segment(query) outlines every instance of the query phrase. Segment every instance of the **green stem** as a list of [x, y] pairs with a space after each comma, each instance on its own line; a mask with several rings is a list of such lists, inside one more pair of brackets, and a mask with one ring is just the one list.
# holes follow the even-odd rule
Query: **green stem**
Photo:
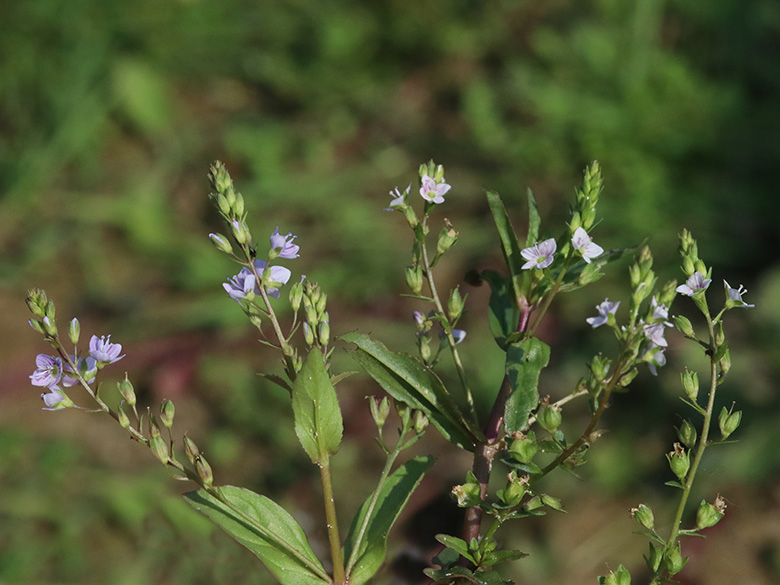
[[343, 585], [347, 583], [338, 526], [333, 489], [328, 459], [326, 458], [320, 465], [324, 504], [326, 515], [326, 523], [333, 567], [333, 581], [334, 585]]
[[293, 359], [294, 351], [283, 334], [279, 321], [271, 304], [266, 290], [263, 284], [263, 277], [266, 271], [271, 267], [268, 263], [262, 274], [258, 274], [253, 262], [250, 262], [249, 266], [256, 279], [262, 297], [266, 308], [267, 315], [271, 321], [273, 327], [281, 350], [283, 354], [287, 373], [291, 381], [294, 381], [296, 376], [295, 364]]

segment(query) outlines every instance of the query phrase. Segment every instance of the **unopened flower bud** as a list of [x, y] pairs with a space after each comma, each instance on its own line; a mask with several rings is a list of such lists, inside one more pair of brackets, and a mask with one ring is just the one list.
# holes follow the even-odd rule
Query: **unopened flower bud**
[[430, 360], [431, 356], [430, 340], [426, 337], [420, 337], [419, 339], [420, 355], [424, 362], [428, 362]]
[[56, 321], [48, 316], [45, 316], [41, 322], [44, 330], [46, 334], [51, 336], [56, 337], [58, 333], [56, 323]]
[[116, 411], [117, 416], [117, 420], [122, 428], [127, 429], [130, 427], [130, 421], [127, 415], [124, 411], [121, 406]]
[[593, 357], [591, 364], [591, 370], [595, 379], [600, 382], [604, 381], [608, 373], [611, 362], [609, 359], [605, 358], [600, 354]]
[[329, 324], [326, 313], [323, 318], [319, 326], [318, 336], [320, 344], [324, 346], [327, 346], [329, 342], [330, 330]]
[[183, 437], [183, 441], [185, 453], [190, 463], [194, 465], [196, 458], [201, 454], [195, 442], [193, 441], [185, 434]]
[[631, 516], [642, 526], [648, 530], [654, 530], [654, 515], [651, 509], [646, 504], [641, 504], [636, 508], [631, 509]]
[[616, 572], [611, 572], [607, 575], [598, 578], [599, 585], [630, 585], [631, 581], [631, 576], [627, 569], [621, 564]]
[[305, 341], [308, 346], [314, 345], [314, 335], [308, 323], [309, 322], [303, 322], [303, 332]]
[[56, 314], [56, 308], [54, 303], [51, 299], [46, 303], [45, 310], [45, 317], [50, 319], [50, 320], [54, 321]]
[[437, 165], [433, 174], [432, 175], [434, 179], [438, 182], [439, 182], [443, 181], [444, 177], [444, 170], [443, 165], [439, 164], [440, 165]]
[[459, 288], [455, 288], [450, 293], [448, 304], [448, 316], [454, 323], [461, 315], [464, 308], [464, 301], [459, 292]]
[[691, 321], [686, 317], [681, 315], [673, 316], [674, 323], [676, 328], [684, 335], [689, 338], [693, 338], [695, 334]]
[[657, 548], [656, 546], [649, 542], [649, 554], [645, 557], [646, 563], [648, 567], [651, 571], [655, 573], [660, 567], [661, 562], [663, 559], [662, 554], [662, 549]]
[[369, 397], [369, 406], [372, 417], [378, 429], [381, 430], [385, 423], [389, 414], [390, 405], [387, 396], [383, 397], [381, 401], [372, 396], [373, 397]]
[[312, 324], [312, 325], [316, 325], [318, 321], [318, 316], [316, 311], [314, 307], [308, 300], [309, 299], [304, 299], [304, 310], [306, 321]]
[[407, 284], [411, 290], [415, 295], [420, 295], [422, 290], [423, 282], [423, 276], [422, 269], [418, 266], [410, 266], [406, 268], [405, 276]]
[[80, 334], [80, 324], [77, 318], [73, 318], [69, 323], [68, 329], [68, 333], [69, 339], [73, 345], [77, 345], [79, 340]]
[[195, 459], [195, 468], [198, 476], [206, 487], [211, 487], [213, 483], [213, 472], [210, 465], [202, 455], [198, 455]]
[[638, 368], [632, 367], [620, 377], [618, 384], [622, 387], [628, 387], [638, 374]]
[[117, 383], [118, 389], [120, 393], [128, 405], [132, 407], [136, 405], [136, 397], [132, 383], [129, 380], [126, 375], [125, 379]]
[[544, 403], [538, 409], [536, 416], [537, 421], [548, 433], [553, 434], [561, 424], [562, 420], [561, 410], [554, 406]]
[[161, 412], [160, 417], [163, 424], [168, 429], [172, 428], [175, 412], [175, 408], [174, 403], [170, 400], [166, 399], [161, 403], [160, 410]]
[[233, 204], [233, 212], [235, 216], [242, 216], [244, 213], [245, 204], [244, 203], [244, 198], [240, 192], [235, 192], [235, 200]]
[[694, 262], [688, 255], [683, 258], [682, 268], [685, 275], [690, 277], [692, 275], [697, 271], [695, 267]]
[[441, 230], [437, 242], [437, 255], [441, 255], [448, 251], [457, 241], [458, 237], [458, 233], [446, 219], [446, 227]]
[[729, 353], [728, 348], [723, 354], [718, 363], [722, 375], [727, 374], [731, 368], [730, 351]]
[[401, 420], [402, 426], [406, 427], [409, 423], [411, 419], [412, 414], [412, 410], [409, 406], [402, 402], [396, 401], [395, 400], [394, 405], [396, 412]]
[[505, 488], [498, 493], [500, 498], [507, 506], [515, 506], [519, 504], [526, 493], [529, 480], [528, 476], [525, 476], [518, 478], [516, 470], [512, 470], [507, 477], [507, 484]]
[[154, 439], [161, 436], [160, 429], [155, 417], [151, 412], [148, 412], [149, 428], [149, 433], [151, 438]]
[[210, 168], [208, 177], [212, 188], [221, 193], [222, 193], [232, 187], [232, 181], [228, 172], [224, 164], [220, 161], [215, 161]]
[[[719, 522], [724, 517], [725, 504], [721, 498], [716, 499], [716, 504], [710, 504], [703, 500], [701, 502], [696, 514], [696, 528], [700, 530], [706, 528], [713, 526]], [[718, 506], [718, 500], [720, 500], [720, 506]]]
[[570, 233], [573, 234], [578, 228], [582, 227], [582, 220], [579, 211], [573, 211], [571, 219], [569, 223]]
[[421, 411], [415, 409], [412, 421], [412, 427], [417, 434], [421, 434], [429, 424], [429, 420], [427, 416]]
[[697, 399], [699, 388], [698, 376], [696, 372], [687, 370], [681, 374], [682, 385], [685, 393], [690, 400], [695, 403]]
[[229, 217], [231, 209], [229, 204], [226, 198], [223, 194], [219, 193], [212, 193], [210, 197], [212, 201], [223, 216]]
[[727, 438], [740, 426], [742, 415], [742, 411], [732, 412], [730, 409], [728, 412], [724, 406], [719, 415], [719, 426], [723, 439]]
[[36, 320], [31, 319], [27, 321], [29, 322], [28, 323], [33, 330], [39, 333], [44, 334], [46, 333], [41, 322]]
[[705, 264], [702, 260], [698, 259], [694, 262], [695, 267], [696, 271], [697, 271], [704, 275], [707, 275], [707, 279], [709, 276], [709, 272]]
[[29, 289], [26, 301], [28, 307], [35, 316], [42, 318], [45, 316], [45, 309], [47, 302], [47, 297], [45, 291], [38, 289]]
[[691, 448], [696, 444], [697, 438], [697, 432], [695, 426], [687, 419], [682, 422], [681, 426], [675, 428], [679, 439], [686, 447]]
[[220, 251], [228, 254], [232, 254], [233, 250], [231, 245], [227, 238], [223, 235], [216, 233], [210, 233], [209, 236], [210, 240], [216, 249]]
[[231, 223], [231, 229], [234, 237], [239, 244], [245, 244], [251, 241], [251, 234], [247, 225], [243, 221], [233, 220]]
[[293, 311], [298, 311], [300, 307], [302, 301], [303, 295], [303, 285], [301, 282], [297, 282], [290, 287], [289, 298], [290, 303]]
[[678, 542], [675, 547], [669, 550], [664, 557], [665, 564], [668, 572], [672, 575], [679, 573], [684, 567], [688, 559], [683, 559], [681, 553], [681, 544]]
[[516, 460], [522, 463], [527, 463], [531, 462], [533, 458], [539, 450], [535, 435], [532, 430], [526, 435], [519, 433], [515, 434], [512, 442], [509, 447], [509, 454]]
[[675, 443], [673, 451], [666, 455], [671, 469], [682, 483], [687, 475], [690, 465], [690, 452], [685, 450], [680, 443]]
[[167, 464], [170, 456], [168, 444], [160, 435], [151, 437], [149, 446], [156, 458], [164, 464]]
[[326, 293], [322, 292], [316, 302], [316, 308], [317, 314], [321, 316], [324, 312], [326, 307], [327, 297]]

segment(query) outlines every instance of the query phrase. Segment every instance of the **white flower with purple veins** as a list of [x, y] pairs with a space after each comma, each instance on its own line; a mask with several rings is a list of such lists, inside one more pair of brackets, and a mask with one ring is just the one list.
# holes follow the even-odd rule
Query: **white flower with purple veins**
[[392, 189], [389, 193], [393, 198], [388, 207], [383, 209], [386, 211], [394, 211], [396, 207], [400, 206], [405, 204], [410, 191], [411, 183], [404, 192], [400, 192], [397, 186], [393, 192]]
[[668, 319], [668, 309], [665, 304], [658, 304], [655, 296], [653, 296], [651, 300], [651, 307], [653, 311], [653, 319], [660, 319], [664, 320], [664, 325], [671, 327], [673, 325], [665, 320]]
[[[251, 294], [256, 295], [260, 293], [255, 276], [248, 268], [242, 268], [240, 272], [236, 275], [227, 279], [223, 286], [230, 296], [237, 302]], [[278, 283], [282, 285], [287, 283], [291, 275], [291, 271], [285, 267], [279, 266], [270, 266], [268, 278], [271, 282]], [[254, 261], [254, 266], [258, 274], [262, 276], [267, 264], [265, 261], [259, 259]], [[280, 296], [280, 289], [268, 287], [267, 290], [268, 295], [278, 299]]]
[[620, 301], [614, 302], [610, 302], [608, 299], [596, 306], [599, 316], [587, 318], [586, 322], [591, 325], [594, 329], [607, 323], [609, 314], [615, 314], [620, 304]]
[[725, 288], [729, 301], [735, 302], [733, 306], [741, 308], [753, 308], [756, 306], [753, 304], [748, 304], [742, 299], [742, 295], [746, 294], [748, 291], [741, 284], [738, 289], [735, 289], [730, 286], [727, 281], [723, 280]]
[[103, 364], [108, 364], [113, 363], [122, 359], [124, 355], [120, 355], [122, 348], [121, 344], [115, 344], [110, 342], [110, 335], [98, 337], [93, 335], [89, 344], [89, 352], [91, 357], [97, 362]]
[[664, 323], [655, 323], [657, 324], [645, 325], [642, 327], [645, 335], [650, 341], [652, 345], [660, 347], [667, 347], [668, 344], [664, 337], [664, 330], [665, 326]]
[[586, 263], [590, 263], [591, 259], [599, 256], [604, 252], [603, 248], [594, 243], [592, 239], [582, 227], [578, 227], [575, 231], [571, 241], [576, 250], [581, 254]]
[[[462, 342], [465, 338], [467, 334], [466, 330], [458, 329], [453, 329], [452, 334], [455, 344], [456, 345]], [[445, 333], [442, 328], [439, 333], [439, 338], [445, 338]]]
[[277, 249], [281, 249], [278, 256], [285, 259], [294, 259], [299, 257], [298, 251], [300, 247], [292, 243], [298, 237], [289, 232], [286, 236], [280, 235], [278, 225], [273, 234], [270, 236], [271, 248], [275, 250]]
[[61, 389], [55, 386], [49, 388], [49, 392], [40, 395], [46, 406], [42, 410], [59, 410], [73, 406], [73, 402], [61, 392]]
[[521, 250], [521, 255], [528, 261], [520, 268], [525, 269], [537, 268], [543, 269], [549, 266], [554, 261], [554, 254], [557, 248], [556, 242], [554, 238], [550, 238], [540, 243], [536, 242], [533, 246]]
[[703, 291], [708, 287], [711, 282], [711, 279], [705, 279], [703, 275], [698, 271], [695, 271], [688, 279], [686, 283], [677, 287], [675, 292], [688, 296], [693, 296], [693, 295]]
[[657, 367], [661, 367], [665, 365], [667, 360], [664, 353], [665, 349], [664, 348], [660, 348], [651, 342], [648, 345], [644, 353], [645, 354], [654, 350], [657, 350], [647, 361], [649, 369], [652, 375], [657, 376]]
[[62, 359], [58, 357], [54, 357], [43, 354], [39, 354], [36, 358], [36, 369], [30, 377], [32, 385], [43, 387], [52, 387], [57, 385], [60, 381], [63, 374]]
[[435, 204], [439, 204], [444, 202], [444, 196], [452, 187], [443, 181], [438, 183], [432, 178], [426, 174], [422, 178], [422, 186], [420, 190], [420, 193], [423, 198]]

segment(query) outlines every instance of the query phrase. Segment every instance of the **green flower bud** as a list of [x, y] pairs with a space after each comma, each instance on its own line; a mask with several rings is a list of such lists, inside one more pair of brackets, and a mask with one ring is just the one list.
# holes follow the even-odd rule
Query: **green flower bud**
[[689, 277], [696, 271], [694, 261], [688, 256], [683, 257], [683, 262], [682, 266], [684, 274]]
[[553, 434], [561, 424], [562, 420], [560, 409], [545, 402], [546, 403], [541, 404], [537, 412], [536, 417], [537, 421], [548, 433]]
[[681, 482], [684, 481], [690, 467], [690, 451], [686, 451], [680, 443], [675, 443], [673, 451], [666, 455], [671, 469]]
[[210, 168], [208, 178], [213, 189], [221, 193], [222, 193], [232, 187], [232, 181], [228, 172], [224, 164], [220, 161], [215, 161]]
[[632, 367], [620, 377], [618, 384], [622, 387], [628, 387], [638, 374], [638, 368]]
[[627, 569], [621, 564], [616, 572], [611, 572], [607, 575], [598, 578], [599, 585], [630, 585], [631, 581], [631, 576]]
[[68, 328], [68, 333], [69, 339], [73, 345], [77, 345], [80, 337], [80, 324], [77, 318], [73, 318], [70, 322]]
[[211, 487], [213, 483], [213, 472], [210, 465], [202, 455], [198, 455], [195, 459], [195, 469], [198, 476], [206, 487]]
[[516, 470], [512, 470], [507, 477], [507, 484], [505, 488], [499, 491], [499, 497], [507, 506], [514, 506], [519, 505], [527, 491], [529, 480], [528, 475], [518, 478]]
[[242, 221], [234, 220], [231, 224], [231, 229], [234, 237], [236, 241], [240, 244], [245, 244], [251, 241], [251, 234], [249, 230], [247, 225]]
[[687, 370], [681, 374], [682, 385], [685, 393], [690, 400], [695, 403], [697, 399], [699, 388], [698, 373]]
[[228, 254], [232, 254], [233, 250], [231, 245], [228, 239], [224, 235], [216, 233], [210, 233], [209, 236], [210, 240], [216, 249], [220, 251]]
[[673, 316], [673, 320], [676, 328], [685, 336], [689, 338], [695, 338], [695, 333], [693, 329], [691, 321], [686, 317], [681, 315]]
[[422, 269], [418, 266], [407, 266], [405, 274], [407, 284], [414, 295], [420, 295], [422, 290], [423, 282], [423, 276]]
[[47, 297], [45, 291], [38, 289], [30, 289], [26, 298], [26, 302], [30, 311], [36, 316], [42, 318], [45, 316], [45, 309], [47, 302]]
[[723, 439], [727, 439], [740, 425], [742, 416], [742, 411], [733, 412], [723, 407], [719, 415], [719, 426]]
[[649, 569], [653, 572], [657, 572], [663, 559], [662, 554], [662, 549], [657, 548], [656, 546], [649, 542], [649, 554], [645, 558], [646, 563]]
[[[435, 170], [432, 176], [437, 182], [439, 182], [443, 181], [444, 177], [444, 169], [442, 164], [436, 166]], [[431, 164], [433, 164], [433, 161], [431, 161]]]
[[312, 346], [314, 343], [314, 334], [308, 322], [304, 322], [302, 327], [305, 341], [308, 346]]
[[45, 317], [48, 317], [52, 321], [54, 321], [56, 314], [56, 308], [54, 303], [51, 299], [46, 303], [45, 312]]
[[529, 431], [527, 435], [519, 432], [515, 434], [509, 448], [509, 454], [516, 460], [522, 463], [530, 463], [538, 451], [539, 447], [536, 441], [536, 437], [534, 431]]
[[125, 379], [117, 383], [118, 389], [120, 393], [129, 406], [133, 407], [136, 405], [136, 396], [134, 392], [134, 389], [132, 384], [126, 376]]
[[316, 310], [319, 315], [323, 315], [326, 307], [327, 297], [326, 293], [322, 292], [316, 302]]
[[687, 418], [679, 427], [675, 427], [676, 432], [679, 439], [686, 447], [691, 448], [696, 444], [697, 438], [697, 432], [695, 427]]
[[309, 302], [309, 299], [304, 299], [304, 311], [306, 319], [312, 326], [316, 326], [318, 322], [318, 316], [316, 311], [313, 305]]
[[33, 330], [41, 334], [46, 334], [46, 332], [41, 322], [40, 321], [29, 319], [28, 323]]
[[679, 573], [684, 567], [687, 562], [687, 558], [683, 559], [681, 555], [681, 544], [678, 542], [675, 547], [667, 551], [664, 559], [667, 570], [671, 576], [672, 575]]
[[56, 337], [58, 333], [56, 322], [52, 317], [47, 316], [42, 319], [41, 323], [46, 334], [52, 337]]
[[593, 357], [591, 364], [591, 370], [595, 379], [599, 382], [603, 382], [607, 375], [611, 362], [609, 359], [605, 358], [600, 354]]
[[212, 201], [222, 215], [226, 217], [230, 217], [230, 206], [225, 196], [220, 193], [212, 193], [210, 197]]
[[455, 288], [450, 293], [448, 304], [448, 315], [452, 322], [455, 322], [462, 314], [464, 307], [464, 301], [459, 292], [459, 288]]
[[161, 436], [160, 429], [156, 419], [153, 414], [149, 410], [148, 415], [149, 424], [149, 428], [150, 438], [154, 439]]
[[293, 310], [293, 311], [297, 312], [300, 308], [303, 297], [303, 284], [300, 282], [296, 282], [295, 284], [291, 285], [289, 295], [289, 301]]
[[330, 330], [326, 312], [319, 326], [318, 337], [321, 345], [327, 346], [329, 342]]
[[440, 256], [449, 250], [457, 241], [458, 237], [458, 233], [446, 219], [445, 221], [446, 227], [442, 229], [439, 235], [437, 243], [437, 255]]
[[710, 274], [710, 272], [703, 261], [699, 259], [697, 259], [694, 264], [695, 264], [696, 271], [700, 272], [703, 275], [705, 275], [705, 278], [709, 278]]
[[641, 504], [636, 508], [631, 509], [631, 516], [642, 526], [648, 530], [654, 530], [654, 515], [651, 509], [644, 504]]
[[157, 459], [163, 464], [167, 464], [170, 456], [168, 444], [162, 437], [158, 435], [151, 438], [150, 443], [150, 448]]
[[233, 211], [234, 215], [238, 217], [243, 216], [244, 212], [245, 205], [244, 203], [244, 199], [241, 193], [237, 192], [235, 194], [235, 201], [233, 204]]
[[384, 396], [381, 401], [374, 397], [369, 397], [369, 404], [371, 415], [378, 429], [381, 430], [386, 422], [389, 412], [390, 407], [388, 398]]
[[650, 273], [653, 265], [653, 258], [652, 253], [648, 245], [643, 245], [639, 252], [637, 263], [639, 266], [642, 280], [645, 280]]
[[422, 434], [429, 423], [429, 418], [421, 411], [415, 410], [413, 415], [412, 422], [412, 427], [416, 434]]
[[161, 413], [160, 417], [163, 424], [166, 428], [170, 429], [173, 424], [175, 412], [175, 408], [174, 403], [170, 400], [167, 399], [162, 402], [160, 407]]
[[430, 346], [430, 340], [426, 337], [419, 337], [419, 343], [420, 355], [423, 361], [426, 363], [430, 360], [432, 352]]
[[410, 423], [412, 414], [412, 410], [409, 406], [404, 403], [395, 400], [394, 405], [396, 412], [401, 420], [403, 427], [407, 427]]
[[468, 482], [462, 485], [457, 485], [453, 487], [451, 493], [456, 500], [459, 507], [472, 507], [480, 505], [482, 501], [480, 486], [472, 472], [468, 472]]
[[713, 526], [719, 522], [723, 518], [726, 506], [724, 500], [718, 495], [714, 504], [710, 504], [703, 500], [701, 502], [697, 511], [696, 522], [696, 528], [700, 530]]
[[130, 427], [130, 421], [127, 415], [124, 411], [120, 405], [116, 413], [118, 422], [122, 428], [127, 429]]
[[185, 434], [183, 437], [183, 441], [185, 453], [190, 463], [194, 465], [197, 458], [201, 454], [195, 442], [193, 441]]
[[731, 368], [730, 353], [727, 348], [718, 362], [719, 367], [722, 375], [727, 374]]
[[570, 234], [573, 235], [576, 230], [580, 227], [582, 227], [582, 220], [579, 212], [575, 210], [572, 213], [571, 219], [569, 223]]

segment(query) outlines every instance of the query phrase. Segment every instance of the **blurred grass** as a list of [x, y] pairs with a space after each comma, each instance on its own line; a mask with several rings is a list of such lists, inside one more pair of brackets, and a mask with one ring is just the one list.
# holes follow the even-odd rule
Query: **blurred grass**
[[[0, 368], [0, 583], [230, 583], [248, 579], [252, 558], [174, 504], [176, 491], [141, 450], [121, 449], [124, 464], [115, 460], [121, 433], [108, 426], [100, 439], [60, 420], [80, 413], [42, 413], [26, 382], [36, 353], [46, 350], [24, 322], [22, 298], [30, 286], [46, 288], [59, 304], [61, 321], [78, 314], [85, 332], [113, 335], [129, 352], [124, 364], [148, 404], [167, 396], [186, 406], [179, 417], [217, 462], [218, 477], [275, 495], [316, 526], [320, 507], [308, 492], [313, 476], [281, 419], [290, 415], [284, 397], [253, 374], [276, 364], [258, 351], [241, 314], [218, 285], [236, 269], [212, 250], [205, 234], [222, 228], [209, 208], [205, 175], [211, 160], [224, 159], [247, 200], [252, 229], [259, 240], [276, 227], [298, 234], [303, 254], [293, 267], [327, 289], [334, 333], [360, 328], [384, 336], [395, 349], [412, 349], [411, 330], [388, 322], [406, 319], [416, 304], [398, 299], [410, 241], [399, 217], [382, 212], [391, 188], [413, 182], [417, 165], [431, 157], [445, 165], [453, 190], [444, 211], [462, 235], [441, 276], [448, 286], [460, 283], [465, 270], [499, 263], [482, 188], [499, 190], [521, 230], [526, 186], [535, 191], [546, 227], [560, 225], [585, 163], [599, 158], [607, 180], [597, 241], [608, 248], [650, 241], [662, 278], [676, 278], [676, 233], [691, 228], [717, 277], [747, 284], [757, 308], [730, 323], [735, 371], [723, 389], [745, 410], [744, 442], [718, 453], [712, 490], [726, 484], [777, 511], [767, 490], [777, 476], [777, 336], [780, 320], [775, 200], [780, 155], [777, 63], [780, 7], [770, 0], [708, 4], [643, 0], [448, 2], [397, 0], [369, 5], [352, 0], [255, 2], [51, 0], [6, 3], [0, 28], [0, 166]], [[662, 455], [672, 430], [645, 427], [648, 411], [675, 424], [677, 373], [689, 357], [682, 346], [658, 380], [642, 379], [634, 392], [614, 405], [609, 423], [641, 430], [638, 437], [607, 436], [588, 474], [601, 488], [635, 506], [634, 492], [665, 481]], [[546, 391], [561, 394], [580, 376], [585, 359], [605, 338], [584, 336], [582, 320], [604, 296], [625, 294], [625, 266], [581, 296], [562, 299], [543, 333], [555, 351]], [[466, 359], [486, 404], [502, 364], [482, 323], [486, 290], [471, 289]], [[550, 528], [527, 569], [536, 582], [593, 581], [606, 560], [599, 556], [584, 574], [570, 564], [553, 576], [539, 561], [554, 553], [562, 534]], [[354, 378], [341, 391], [353, 438], [366, 441], [365, 395], [375, 390]], [[759, 541], [753, 562], [767, 583], [777, 576], [777, 538]], [[373, 469], [375, 455], [343, 453], [344, 466]], [[441, 471], [428, 495], [461, 477]], [[360, 499], [370, 485], [340, 485]], [[581, 521], [592, 527], [602, 521], [593, 511]]]

